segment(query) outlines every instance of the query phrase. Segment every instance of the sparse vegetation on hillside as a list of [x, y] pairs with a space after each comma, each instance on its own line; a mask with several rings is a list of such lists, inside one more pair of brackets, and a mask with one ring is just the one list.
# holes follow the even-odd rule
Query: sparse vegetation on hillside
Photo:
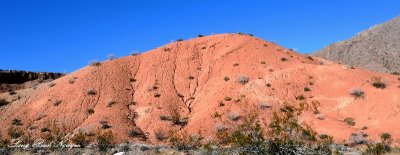
[[54, 82], [49, 82], [48, 85], [50, 87], [52, 87], [56, 85]]
[[115, 59], [115, 55], [113, 54], [108, 54], [107, 56], [108, 60], [112, 60]]
[[158, 130], [154, 131], [155, 138], [159, 141], [163, 141], [168, 138], [167, 133], [165, 132], [161, 129], [156, 129]]
[[249, 78], [245, 76], [238, 76], [237, 80], [236, 80], [238, 83], [243, 85], [249, 82]]
[[382, 89], [386, 88], [386, 84], [380, 81], [381, 80], [377, 80], [373, 82], [372, 86], [374, 86], [376, 88]]
[[96, 60], [92, 60], [89, 62], [89, 66], [100, 66], [101, 63]]
[[183, 39], [178, 39], [174, 42], [178, 42], [185, 41]]
[[90, 115], [94, 113], [94, 110], [92, 108], [88, 108], [90, 109], [87, 109], [86, 113]]
[[355, 99], [364, 98], [365, 94], [363, 90], [359, 88], [354, 88], [350, 91], [350, 95], [354, 97]]
[[356, 125], [355, 124], [354, 119], [350, 117], [348, 117], [344, 119], [344, 121], [347, 125], [352, 126]]
[[229, 112], [228, 114], [228, 118], [233, 121], [236, 121], [240, 119], [240, 115], [236, 112]]
[[304, 90], [306, 92], [308, 92], [312, 90], [308, 87], [305, 87]]
[[264, 102], [261, 102], [257, 104], [257, 108], [260, 109], [266, 109], [271, 107], [271, 106]]
[[89, 95], [95, 95], [96, 93], [96, 92], [93, 88], [90, 88], [86, 89], [86, 94]]
[[96, 136], [96, 138], [97, 144], [100, 151], [103, 152], [107, 151], [107, 150], [113, 146], [114, 142], [114, 133], [113, 135], [112, 131], [106, 131], [108, 132], [100, 133]]
[[19, 126], [23, 125], [21, 120], [16, 118], [12, 120], [11, 125]]
[[230, 79], [230, 78], [226, 76], [225, 78], [224, 76], [224, 81], [229, 81]]
[[0, 98], [0, 107], [3, 106], [10, 104], [9, 103], [6, 99], [2, 98]]
[[52, 99], [52, 104], [53, 106], [57, 106], [61, 104], [62, 100], [54, 99], [53, 101]]
[[224, 99], [226, 101], [231, 101], [233, 99], [231, 97], [227, 96], [225, 96]]
[[106, 103], [106, 107], [111, 107], [114, 103], [115, 105], [115, 101], [111, 98], [108, 98], [110, 99], [107, 99]]
[[283, 57], [279, 60], [281, 60], [283, 62], [287, 61], [287, 58]]

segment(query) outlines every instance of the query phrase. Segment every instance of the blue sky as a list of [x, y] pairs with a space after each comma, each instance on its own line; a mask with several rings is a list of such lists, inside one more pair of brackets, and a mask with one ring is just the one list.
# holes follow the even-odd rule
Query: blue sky
[[369, 0], [325, 0], [291, 1], [285, 0], [262, 1], [250, 0], [246, 1], [224, 0], [179, 1], [175, 0], [152, 1], [96, 0], [34, 0], [0, 0], [0, 50], [1, 56], [0, 69], [13, 69], [39, 71], [71, 72], [87, 65], [88, 61], [95, 59], [104, 60], [108, 54], [113, 53], [118, 57], [127, 55], [134, 50], [142, 52], [160, 46], [178, 38], [188, 39], [199, 34], [238, 32], [251, 33], [265, 40], [274, 41], [283, 46], [296, 49], [302, 53], [315, 51], [331, 43], [348, 38], [370, 26], [384, 22], [400, 14], [400, 0], [375, 1]]

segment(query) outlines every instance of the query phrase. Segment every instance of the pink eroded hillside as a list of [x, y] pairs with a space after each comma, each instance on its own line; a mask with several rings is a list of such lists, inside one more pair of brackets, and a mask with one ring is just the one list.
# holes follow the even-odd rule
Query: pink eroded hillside
[[[13, 119], [19, 119], [23, 123], [18, 127], [34, 136], [40, 136], [41, 129], [56, 126], [67, 132], [106, 130], [112, 130], [118, 142], [144, 140], [149, 143], [157, 143], [154, 132], [161, 130], [166, 131], [172, 130], [191, 133], [200, 133], [208, 139], [213, 138], [218, 126], [233, 127], [241, 122], [241, 118], [252, 112], [256, 112], [262, 124], [268, 123], [273, 112], [278, 111], [284, 104], [319, 103], [318, 113], [313, 110], [307, 110], [300, 116], [300, 120], [312, 126], [317, 132], [333, 136], [336, 141], [341, 142], [349, 137], [351, 133], [363, 132], [368, 134], [371, 139], [378, 140], [381, 132], [389, 132], [395, 140], [400, 137], [400, 126], [395, 123], [400, 122], [400, 92], [398, 76], [373, 72], [358, 68], [354, 69], [315, 57], [309, 57], [248, 35], [230, 34], [217, 34], [168, 44], [138, 55], [128, 56], [103, 62], [96, 66], [87, 66], [47, 84], [38, 85], [36, 89], [31, 88], [17, 91], [13, 96], [3, 92], [0, 97], [13, 102], [0, 108], [0, 130], [3, 137], [7, 137], [7, 131]], [[364, 97], [357, 99], [350, 95], [350, 90], [358, 88], [364, 92]], [[132, 129], [143, 132], [147, 138], [127, 136]], [[373, 87], [372, 83], [378, 80], [385, 83], [387, 88], [381, 89]], [[166, 119], [174, 114], [179, 114], [180, 120], [174, 124]], [[348, 117], [354, 119], [355, 125], [351, 126], [342, 120]], [[108, 124], [110, 128], [101, 130], [102, 124]], [[239, 116], [239, 120], [232, 119], [235, 115]], [[221, 117], [213, 117], [218, 113]], [[360, 130], [365, 126], [367, 130]]]

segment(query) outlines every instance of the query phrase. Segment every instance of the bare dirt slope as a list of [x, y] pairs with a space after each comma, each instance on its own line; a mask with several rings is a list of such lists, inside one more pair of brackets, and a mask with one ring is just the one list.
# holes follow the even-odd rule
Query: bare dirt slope
[[[20, 119], [23, 125], [19, 127], [38, 137], [42, 129], [55, 125], [69, 132], [81, 130], [88, 131], [96, 131], [106, 122], [111, 128], [104, 130], [112, 130], [119, 141], [135, 141], [143, 138], [130, 138], [127, 133], [134, 128], [144, 132], [150, 143], [156, 142], [154, 132], [158, 130], [168, 131], [172, 129], [192, 133], [200, 132], [205, 138], [212, 138], [217, 127], [233, 127], [241, 122], [240, 118], [236, 121], [231, 119], [233, 115], [244, 116], [253, 111], [257, 112], [261, 121], [268, 124], [270, 115], [286, 103], [297, 104], [304, 102], [310, 105], [318, 100], [320, 114], [316, 115], [310, 110], [302, 114], [301, 121], [305, 121], [321, 133], [332, 135], [338, 141], [345, 140], [352, 132], [360, 132], [363, 125], [369, 128], [362, 131], [369, 134], [371, 139], [378, 139], [380, 132], [390, 132], [394, 138], [400, 137], [400, 126], [395, 124], [400, 121], [400, 99], [399, 76], [376, 73], [360, 69], [352, 69], [327, 61], [301, 55], [268, 42], [247, 35], [229, 34], [219, 34], [169, 44], [141, 54], [103, 62], [98, 66], [88, 66], [56, 80], [51, 84], [41, 84], [35, 89], [19, 90], [14, 96], [6, 93], [0, 95], [13, 103], [0, 107], [0, 130], [4, 138], [13, 119]], [[177, 125], [161, 120], [160, 115], [169, 117], [177, 111], [181, 118]], [[353, 88], [361, 88], [365, 93], [364, 99], [356, 99], [349, 94]], [[377, 89], [370, 84], [378, 78], [387, 85], [385, 89]], [[347, 117], [354, 117], [355, 126], [349, 126], [343, 120]], [[237, 83], [240, 76], [243, 84]], [[88, 113], [88, 109], [93, 109], [93, 114]], [[248, 83], [243, 77], [249, 77]], [[214, 117], [217, 112], [221, 117]], [[178, 125], [184, 122], [188, 125]], [[304, 91], [307, 86], [310, 90]], [[299, 98], [303, 94], [304, 99]]]
[[341, 41], [330, 45], [320, 50], [315, 52], [314, 55], [317, 56], [340, 63], [347, 64], [347, 65], [361, 67], [374, 71], [390, 73], [395, 72], [400, 72], [400, 16], [397, 17], [380, 25], [376, 25], [364, 31], [359, 33], [353, 37], [347, 40]]

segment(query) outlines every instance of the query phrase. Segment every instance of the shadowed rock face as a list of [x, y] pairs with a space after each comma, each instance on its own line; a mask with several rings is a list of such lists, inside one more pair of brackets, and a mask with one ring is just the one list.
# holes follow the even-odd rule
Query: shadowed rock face
[[63, 76], [65, 74], [60, 73], [40, 72], [34, 72], [15, 70], [0, 70], [0, 93], [2, 92], [6, 92], [12, 90], [16, 90], [23, 89], [27, 88], [27, 83], [39, 83], [42, 81], [44, 81], [52, 79], [56, 79]]
[[400, 16], [379, 25], [374, 26], [364, 31], [359, 33], [353, 37], [347, 40], [341, 41], [330, 45], [314, 53], [313, 55], [327, 59], [333, 61], [340, 63], [346, 64], [351, 66], [362, 67], [373, 71], [391, 73], [396, 72], [400, 72]]

